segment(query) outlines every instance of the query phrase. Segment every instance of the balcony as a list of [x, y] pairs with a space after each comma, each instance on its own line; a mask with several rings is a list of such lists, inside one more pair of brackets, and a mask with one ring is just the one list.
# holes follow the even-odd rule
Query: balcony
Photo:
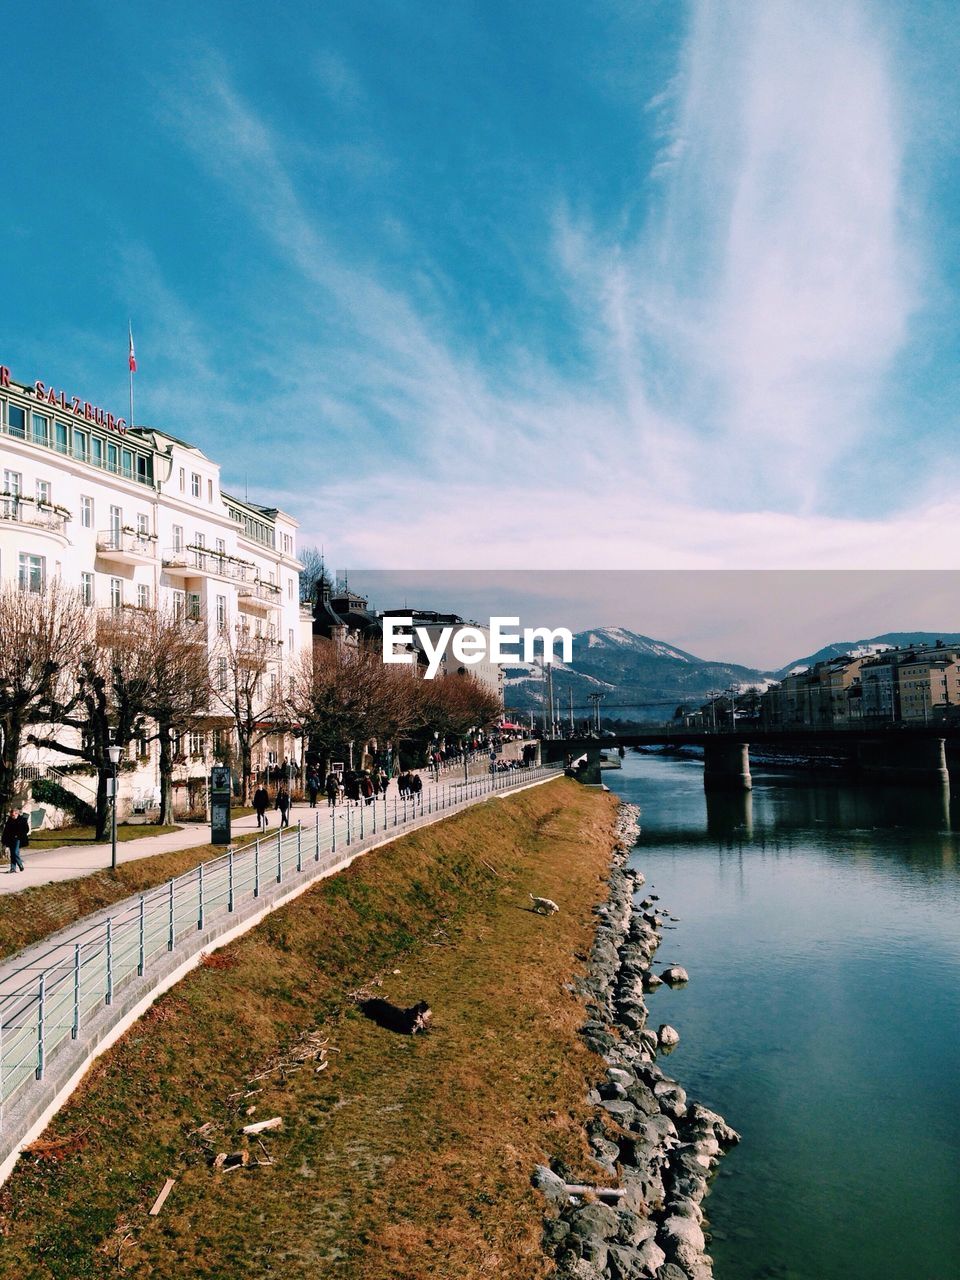
[[237, 582], [238, 601], [239, 609], [250, 612], [261, 612], [280, 607], [281, 603], [281, 592], [279, 587], [275, 584], [254, 579]]
[[38, 531], [51, 534], [66, 540], [66, 526], [71, 515], [64, 509], [29, 498], [13, 495], [0, 498], [0, 520], [23, 526]]
[[97, 532], [97, 554], [100, 558], [116, 563], [134, 565], [154, 562], [157, 557], [155, 537], [129, 529], [111, 529]]

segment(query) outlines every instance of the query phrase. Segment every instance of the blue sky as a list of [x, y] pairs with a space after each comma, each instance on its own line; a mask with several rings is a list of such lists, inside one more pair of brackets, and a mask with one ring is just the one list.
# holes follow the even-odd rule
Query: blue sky
[[0, 356], [17, 377], [66, 385], [105, 407], [126, 405], [126, 321], [132, 315], [138, 350], [138, 418], [192, 439], [223, 464], [226, 484], [289, 509], [336, 563], [383, 567], [948, 566], [960, 520], [955, 459], [958, 325], [958, 28], [955, 4], [821, 3], [388, 3], [169, 3], [38, 4], [5, 14], [3, 262]]

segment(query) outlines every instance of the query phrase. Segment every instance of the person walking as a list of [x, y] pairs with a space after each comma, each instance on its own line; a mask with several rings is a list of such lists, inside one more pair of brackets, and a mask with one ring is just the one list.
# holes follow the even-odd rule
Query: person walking
[[373, 784], [369, 774], [365, 771], [360, 780], [360, 791], [365, 804], [369, 806], [373, 802], [374, 794]]
[[290, 794], [282, 783], [278, 790], [275, 805], [280, 814], [280, 824], [283, 828], [289, 825], [289, 814], [291, 803]]
[[419, 802], [422, 806], [422, 794], [423, 784], [422, 779], [419, 773], [414, 773], [409, 776], [409, 781], [408, 785], [414, 804]]
[[340, 785], [338, 776], [336, 772], [331, 770], [328, 774], [326, 780], [325, 789], [329, 808], [335, 808], [338, 802], [340, 790]]
[[10, 861], [9, 874], [25, 870], [20, 851], [24, 838], [29, 839], [29, 820], [16, 809], [12, 809], [5, 822], [2, 833], [2, 843], [9, 853]]
[[258, 830], [266, 830], [268, 826], [267, 812], [270, 802], [269, 794], [265, 786], [261, 783], [255, 792], [253, 798], [253, 806], [257, 816], [257, 826]]
[[310, 808], [316, 808], [316, 803], [320, 788], [320, 783], [319, 778], [315, 772], [311, 770], [307, 778], [307, 787], [309, 803]]

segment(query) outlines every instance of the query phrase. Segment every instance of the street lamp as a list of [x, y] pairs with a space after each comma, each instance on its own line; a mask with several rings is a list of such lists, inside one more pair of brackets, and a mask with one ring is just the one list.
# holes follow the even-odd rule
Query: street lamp
[[111, 869], [115, 872], [117, 865], [117, 767], [123, 750], [118, 744], [113, 744], [108, 747], [108, 754], [112, 767], [112, 809], [111, 832]]

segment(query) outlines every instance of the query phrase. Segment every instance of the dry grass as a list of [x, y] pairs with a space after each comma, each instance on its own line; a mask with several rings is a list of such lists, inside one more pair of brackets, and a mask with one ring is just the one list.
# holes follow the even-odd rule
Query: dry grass
[[[585, 955], [594, 931], [590, 907], [603, 895], [616, 806], [612, 797], [562, 781], [478, 808], [402, 838], [321, 884], [226, 950], [230, 965], [205, 965], [168, 994], [92, 1071], [75, 1099], [44, 1134], [42, 1151], [23, 1159], [0, 1197], [2, 1275], [78, 1280], [82, 1277], [321, 1277], [325, 1280], [536, 1279], [549, 1271], [539, 1249], [541, 1207], [528, 1182], [533, 1163], [558, 1153], [576, 1170], [584, 1160], [585, 1083], [599, 1068], [576, 1035], [583, 1011], [564, 986]], [[350, 996], [363, 987], [401, 1006], [426, 998], [434, 1009], [434, 1028], [427, 1037], [397, 1037], [363, 1018]], [[273, 1164], [232, 1172], [212, 1172], [200, 1137], [212, 1139], [211, 1150], [236, 1151], [250, 1105], [255, 1120], [282, 1114], [284, 1129], [263, 1136]], [[545, 920], [529, 910], [528, 892], [550, 895], [562, 906], [560, 914]], [[146, 1213], [168, 1175], [178, 1181], [158, 1219]], [[327, 1069], [311, 1056], [298, 1067], [303, 1045], [326, 1041]]]
[[[222, 855], [223, 847], [203, 844], [189, 849], [152, 855], [120, 864], [114, 873], [109, 868], [71, 880], [50, 882], [0, 897], [0, 959], [5, 958], [96, 911], [161, 884], [194, 868], [200, 863]], [[234, 840], [235, 845], [246, 843], [257, 834], [251, 833]]]
[[[73, 825], [55, 829], [45, 829], [31, 832], [28, 850], [41, 851], [67, 846], [90, 845], [105, 842], [97, 840], [94, 826], [77, 826]], [[119, 823], [117, 829], [118, 843], [164, 834], [181, 830], [180, 826], [174, 825]], [[108, 834], [106, 842], [108, 845], [110, 838]]]

